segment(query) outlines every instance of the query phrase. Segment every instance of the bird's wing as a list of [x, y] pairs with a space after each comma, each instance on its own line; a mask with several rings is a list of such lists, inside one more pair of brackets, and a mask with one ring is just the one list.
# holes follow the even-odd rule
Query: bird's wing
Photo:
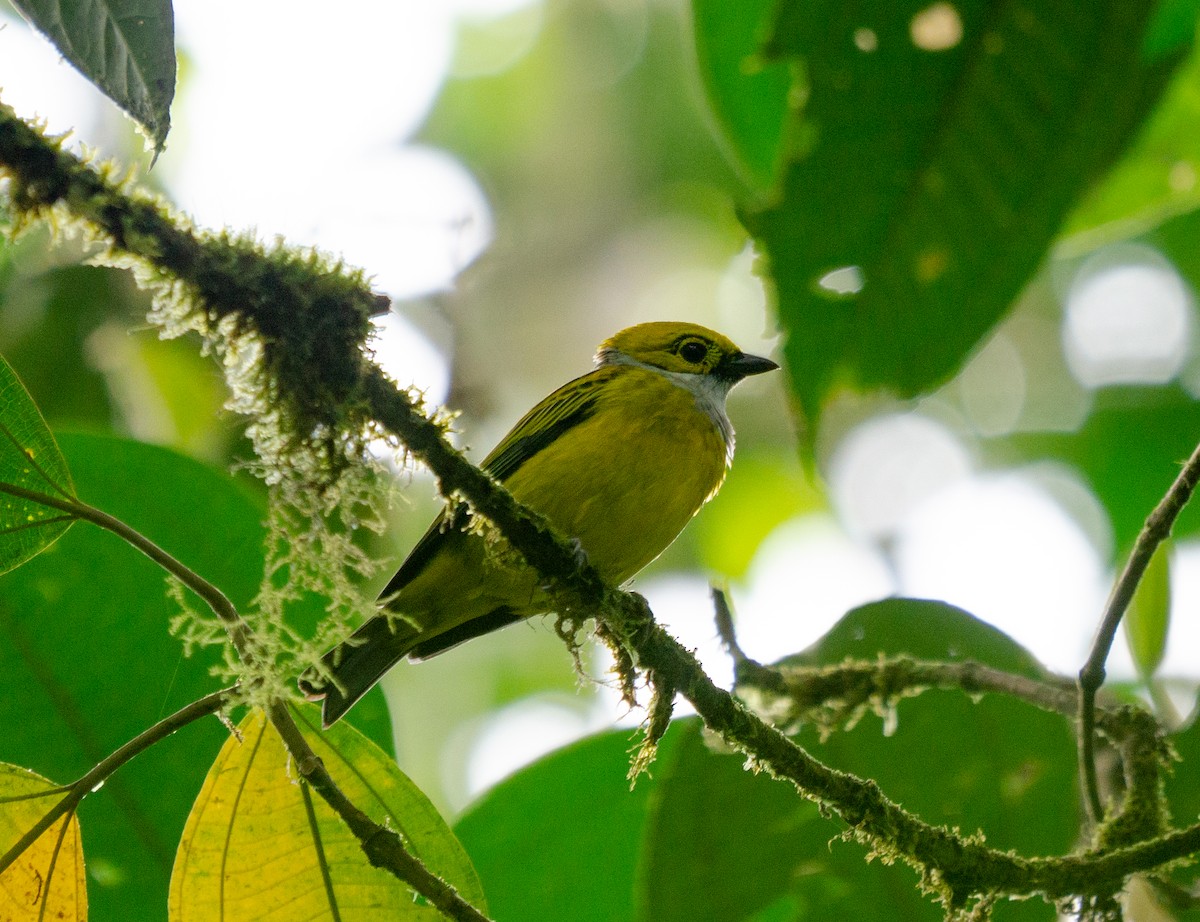
[[[595, 414], [601, 386], [619, 370], [613, 366], [605, 366], [573, 380], [552, 393], [526, 414], [484, 460], [481, 467], [502, 483], [506, 482], [518, 469], [568, 431]], [[470, 513], [465, 505], [460, 504], [453, 511], [443, 510], [413, 549], [380, 595], [382, 602], [399, 592], [421, 573], [448, 541], [458, 540], [470, 521]]]
[[552, 393], [526, 414], [484, 460], [481, 467], [502, 483], [506, 482], [519, 468], [569, 430], [590, 418], [595, 413], [601, 388], [619, 369], [610, 366], [595, 370], [569, 382]]

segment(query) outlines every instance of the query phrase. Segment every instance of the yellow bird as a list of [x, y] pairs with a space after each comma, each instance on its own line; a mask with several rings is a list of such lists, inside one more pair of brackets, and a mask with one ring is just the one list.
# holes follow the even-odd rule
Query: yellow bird
[[[562, 536], [575, 539], [599, 574], [612, 586], [620, 586], [662, 553], [721, 484], [734, 452], [734, 433], [724, 405], [730, 389], [745, 377], [778, 368], [772, 360], [743, 353], [731, 340], [702, 326], [679, 322], [654, 322], [626, 328], [599, 346], [594, 370], [560, 387], [527, 413], [481, 464], [524, 505], [544, 515]], [[485, 537], [469, 529], [469, 512], [461, 505], [457, 512], [439, 515], [380, 595], [381, 612], [323, 657], [322, 668], [308, 670], [300, 679], [300, 688], [310, 700], [323, 700], [323, 723], [332, 725], [401, 658], [424, 659], [503, 626], [553, 609], [535, 571], [489, 552]]]

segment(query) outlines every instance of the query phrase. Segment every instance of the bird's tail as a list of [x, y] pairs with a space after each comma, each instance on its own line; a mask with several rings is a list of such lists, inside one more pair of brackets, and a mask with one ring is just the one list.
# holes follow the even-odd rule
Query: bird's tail
[[374, 686], [385, 673], [411, 650], [419, 634], [416, 628], [393, 616], [379, 614], [369, 619], [350, 637], [323, 656], [324, 673], [314, 668], [306, 671], [297, 681], [301, 691], [310, 701], [322, 701], [322, 721], [325, 729], [336, 722], [364, 695]]

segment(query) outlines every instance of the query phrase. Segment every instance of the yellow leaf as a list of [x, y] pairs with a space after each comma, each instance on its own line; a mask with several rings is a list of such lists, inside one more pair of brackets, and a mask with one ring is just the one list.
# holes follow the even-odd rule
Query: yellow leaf
[[[0, 918], [6, 922], [38, 922], [42, 920], [85, 920], [87, 916], [86, 882], [80, 829], [77, 819], [72, 815], [62, 818], [52, 825], [11, 865], [0, 874]], [[62, 795], [53, 783], [23, 768], [0, 763], [0, 854], [4, 854], [39, 821]], [[33, 796], [44, 792], [45, 796]]]
[[[240, 919], [268, 920], [442, 920], [442, 916], [391, 874], [370, 866], [354, 836], [316, 793], [300, 783], [279, 736], [257, 709], [239, 724], [240, 741], [231, 735], [214, 763], [185, 827], [171, 879], [169, 914], [173, 922]], [[343, 721], [321, 734], [316, 709], [307, 706], [294, 712], [305, 736], [348, 798], [374, 819], [401, 833], [410, 850], [477, 907], [483, 904], [480, 884], [463, 850], [427, 799], [381, 750]]]

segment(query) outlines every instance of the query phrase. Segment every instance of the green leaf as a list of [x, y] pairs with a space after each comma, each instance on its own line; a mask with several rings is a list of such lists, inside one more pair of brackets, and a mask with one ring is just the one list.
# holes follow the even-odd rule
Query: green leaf
[[[1073, 203], [1121, 152], [1171, 76], [1178, 54], [1147, 64], [1140, 51], [1152, 5], [1113, 0], [1079, 4], [1065, 0], [967, 0], [954, 4], [882, 0], [856, 4], [788, 1], [780, 5], [770, 51], [803, 64], [810, 86], [803, 127], [807, 147], [787, 171], [778, 203], [744, 217], [771, 264], [794, 394], [812, 420], [831, 390], [846, 383], [914, 396], [949, 378], [1006, 311], [1038, 264]], [[839, 295], [820, 284], [829, 272], [854, 266], [862, 281]]]
[[1149, 679], [1156, 672], [1164, 656], [1170, 620], [1171, 592], [1170, 587], [1170, 557], [1174, 543], [1168, 538], [1156, 550], [1131, 601], [1124, 618], [1124, 627], [1135, 665], [1143, 679]]
[[[0, 920], [86, 920], [88, 915], [86, 880], [79, 821], [69, 814], [53, 824], [0, 875]], [[0, 856], [5, 853], [46, 814], [63, 795], [57, 784], [17, 766], [0, 763]]]
[[143, 128], [159, 153], [162, 149], [170, 126], [170, 105], [174, 96], [176, 71], [173, 10], [170, 0], [98, 0], [89, 3], [78, 0], [11, 0], [15, 8], [54, 44], [63, 56]]
[[782, 664], [811, 665], [835, 664], [847, 658], [870, 660], [880, 655], [904, 654], [923, 659], [949, 661], [973, 660], [1010, 672], [1032, 678], [1043, 678], [1046, 672], [1033, 655], [1002, 632], [955, 606], [941, 601], [906, 598], [890, 598], [860, 606], [850, 611], [811, 648], [781, 660]]
[[[703, 919], [707, 922], [739, 922], [792, 891], [792, 880], [799, 874], [810, 875], [813, 861], [827, 864], [832, 854], [862, 864], [862, 855], [844, 844], [831, 849], [828, 842], [838, 834], [837, 824], [821, 816], [816, 805], [803, 799], [792, 785], [747, 770], [744, 755], [714, 752], [707, 744], [699, 721], [685, 721], [679, 731], [681, 737], [669, 759], [662, 756], [645, 839], [641, 871], [638, 877], [638, 920], [664, 922]], [[901, 906], [919, 905], [920, 898], [915, 896], [889, 905], [896, 918], [913, 918]], [[793, 914], [784, 918], [807, 918]]]
[[776, 0], [747, 0], [734, 4], [717, 0], [693, 0], [692, 11], [695, 44], [700, 74], [724, 138], [731, 149], [732, 157], [756, 189], [765, 192], [774, 187], [781, 173], [785, 150], [785, 131], [790, 113], [789, 96], [792, 80], [791, 68], [785, 63], [766, 60], [761, 51]]
[[[115, 536], [83, 523], [46, 552], [0, 580], [0, 670], [8, 690], [0, 698], [0, 733], [4, 758], [53, 777], [75, 777], [159, 719], [220, 686], [209, 671], [222, 660], [221, 652], [210, 647], [187, 659], [166, 626], [179, 609], [164, 595], [164, 571]], [[240, 609], [248, 605], [258, 590], [263, 568], [263, 503], [225, 474], [165, 449], [111, 437], [59, 435], [82, 498], [125, 521], [219, 586]], [[213, 718], [190, 725], [124, 767], [80, 807], [88, 832], [91, 911], [94, 920], [126, 920], [132, 905], [143, 919], [164, 918], [171, 865], [184, 823], [211, 761], [228, 732]], [[347, 719], [360, 722], [374, 708], [373, 735], [390, 742], [390, 728], [381, 694], [361, 703]]]
[[[745, 770], [744, 757], [712, 750], [698, 729], [681, 740], [660, 771], [645, 840], [643, 871], [639, 877], [640, 919], [654, 922], [770, 920], [939, 920], [943, 912], [919, 893], [916, 875], [905, 866], [868, 863], [864, 847], [837, 839], [844, 825], [826, 818], [785, 784]], [[959, 827], [965, 835], [982, 828], [990, 845], [1036, 855], [1069, 850], [1078, 830], [1072, 738], [1068, 720], [994, 694], [973, 699], [960, 692], [930, 691], [899, 702], [887, 720], [869, 714], [851, 729], [835, 731], [825, 742], [811, 726], [800, 734], [799, 743], [828, 764], [877, 781], [885, 793], [930, 822]], [[1004, 635], [952, 606], [932, 601], [893, 599], [853, 610], [813, 648], [788, 662], [830, 666], [850, 657], [874, 661], [881, 652], [950, 660], [972, 659], [1026, 676], [1043, 674], [1035, 659]], [[1053, 920], [1054, 908], [1033, 901], [997, 905], [996, 920]]]
[[[53, 437], [29, 394], [6, 361], [0, 357], [0, 483], [68, 499], [74, 492], [69, 469]], [[73, 518], [68, 514], [35, 501], [0, 493], [0, 573], [6, 572], [29, 560], [55, 542], [72, 524]]]
[[[633, 741], [630, 731], [613, 731], [585, 739], [541, 759], [492, 788], [460, 818], [455, 829], [483, 881], [494, 917], [505, 922], [537, 922], [568, 918], [573, 922], [628, 922], [633, 916], [633, 893], [638, 854], [649, 803], [656, 787], [657, 768], [638, 779], [632, 790], [627, 778]], [[666, 761], [682, 731], [675, 722], [659, 747], [659, 765]]]
[[1191, 44], [1195, 37], [1198, 17], [1200, 19], [1200, 0], [1160, 0], [1147, 30], [1143, 47], [1143, 52], [1148, 59], [1168, 54]]
[[[237, 736], [231, 734], [211, 767], [181, 839], [172, 876], [169, 911], [172, 919], [244, 918], [302, 918], [432, 920], [443, 918], [432, 906], [415, 900], [413, 891], [393, 875], [370, 864], [357, 839], [337, 814], [306, 785], [298, 784], [283, 742], [261, 711], [255, 710], [239, 724]], [[401, 834], [408, 849], [432, 871], [455, 887], [465, 899], [483, 910], [483, 893], [466, 854], [427, 799], [396, 766], [393, 760], [350, 726], [340, 722], [322, 734], [317, 709], [307, 706], [294, 710], [301, 731], [350, 801], [374, 819]]]
[[[1079, 828], [1074, 741], [1071, 720], [1006, 696], [988, 693], [975, 701], [960, 691], [933, 690], [900, 701], [887, 718], [870, 714], [849, 732], [835, 734], [823, 745], [812, 728], [805, 728], [800, 740], [839, 767], [876, 780], [887, 794], [931, 822], [960, 826], [966, 832], [983, 829], [991, 845], [1036, 855], [1069, 851]], [[878, 655], [903, 654], [945, 662], [972, 660], [1018, 675], [1044, 679], [1046, 672], [1029, 652], [998, 630], [951, 605], [936, 601], [896, 598], [865, 605], [848, 613], [819, 643], [794, 660], [816, 665], [833, 665], [849, 657], [873, 661]]]
[[[1200, 54], [1194, 48], [1174, 77], [1128, 151], [1103, 180], [1083, 199], [1062, 230], [1069, 247], [1072, 235], [1098, 228], [1098, 242], [1105, 242], [1123, 229], [1121, 225], [1103, 228], [1108, 223], [1132, 220], [1140, 224], [1195, 206], [1197, 176], [1200, 172], [1200, 135], [1194, 129], [1200, 118]], [[1191, 43], [1197, 24], [1197, 12], [1188, 11], [1186, 46]], [[1160, 5], [1156, 20], [1170, 6], [1169, 2]], [[1195, 5], [1195, 0], [1182, 0], [1187, 4]], [[1149, 40], [1153, 26], [1146, 34]]]

